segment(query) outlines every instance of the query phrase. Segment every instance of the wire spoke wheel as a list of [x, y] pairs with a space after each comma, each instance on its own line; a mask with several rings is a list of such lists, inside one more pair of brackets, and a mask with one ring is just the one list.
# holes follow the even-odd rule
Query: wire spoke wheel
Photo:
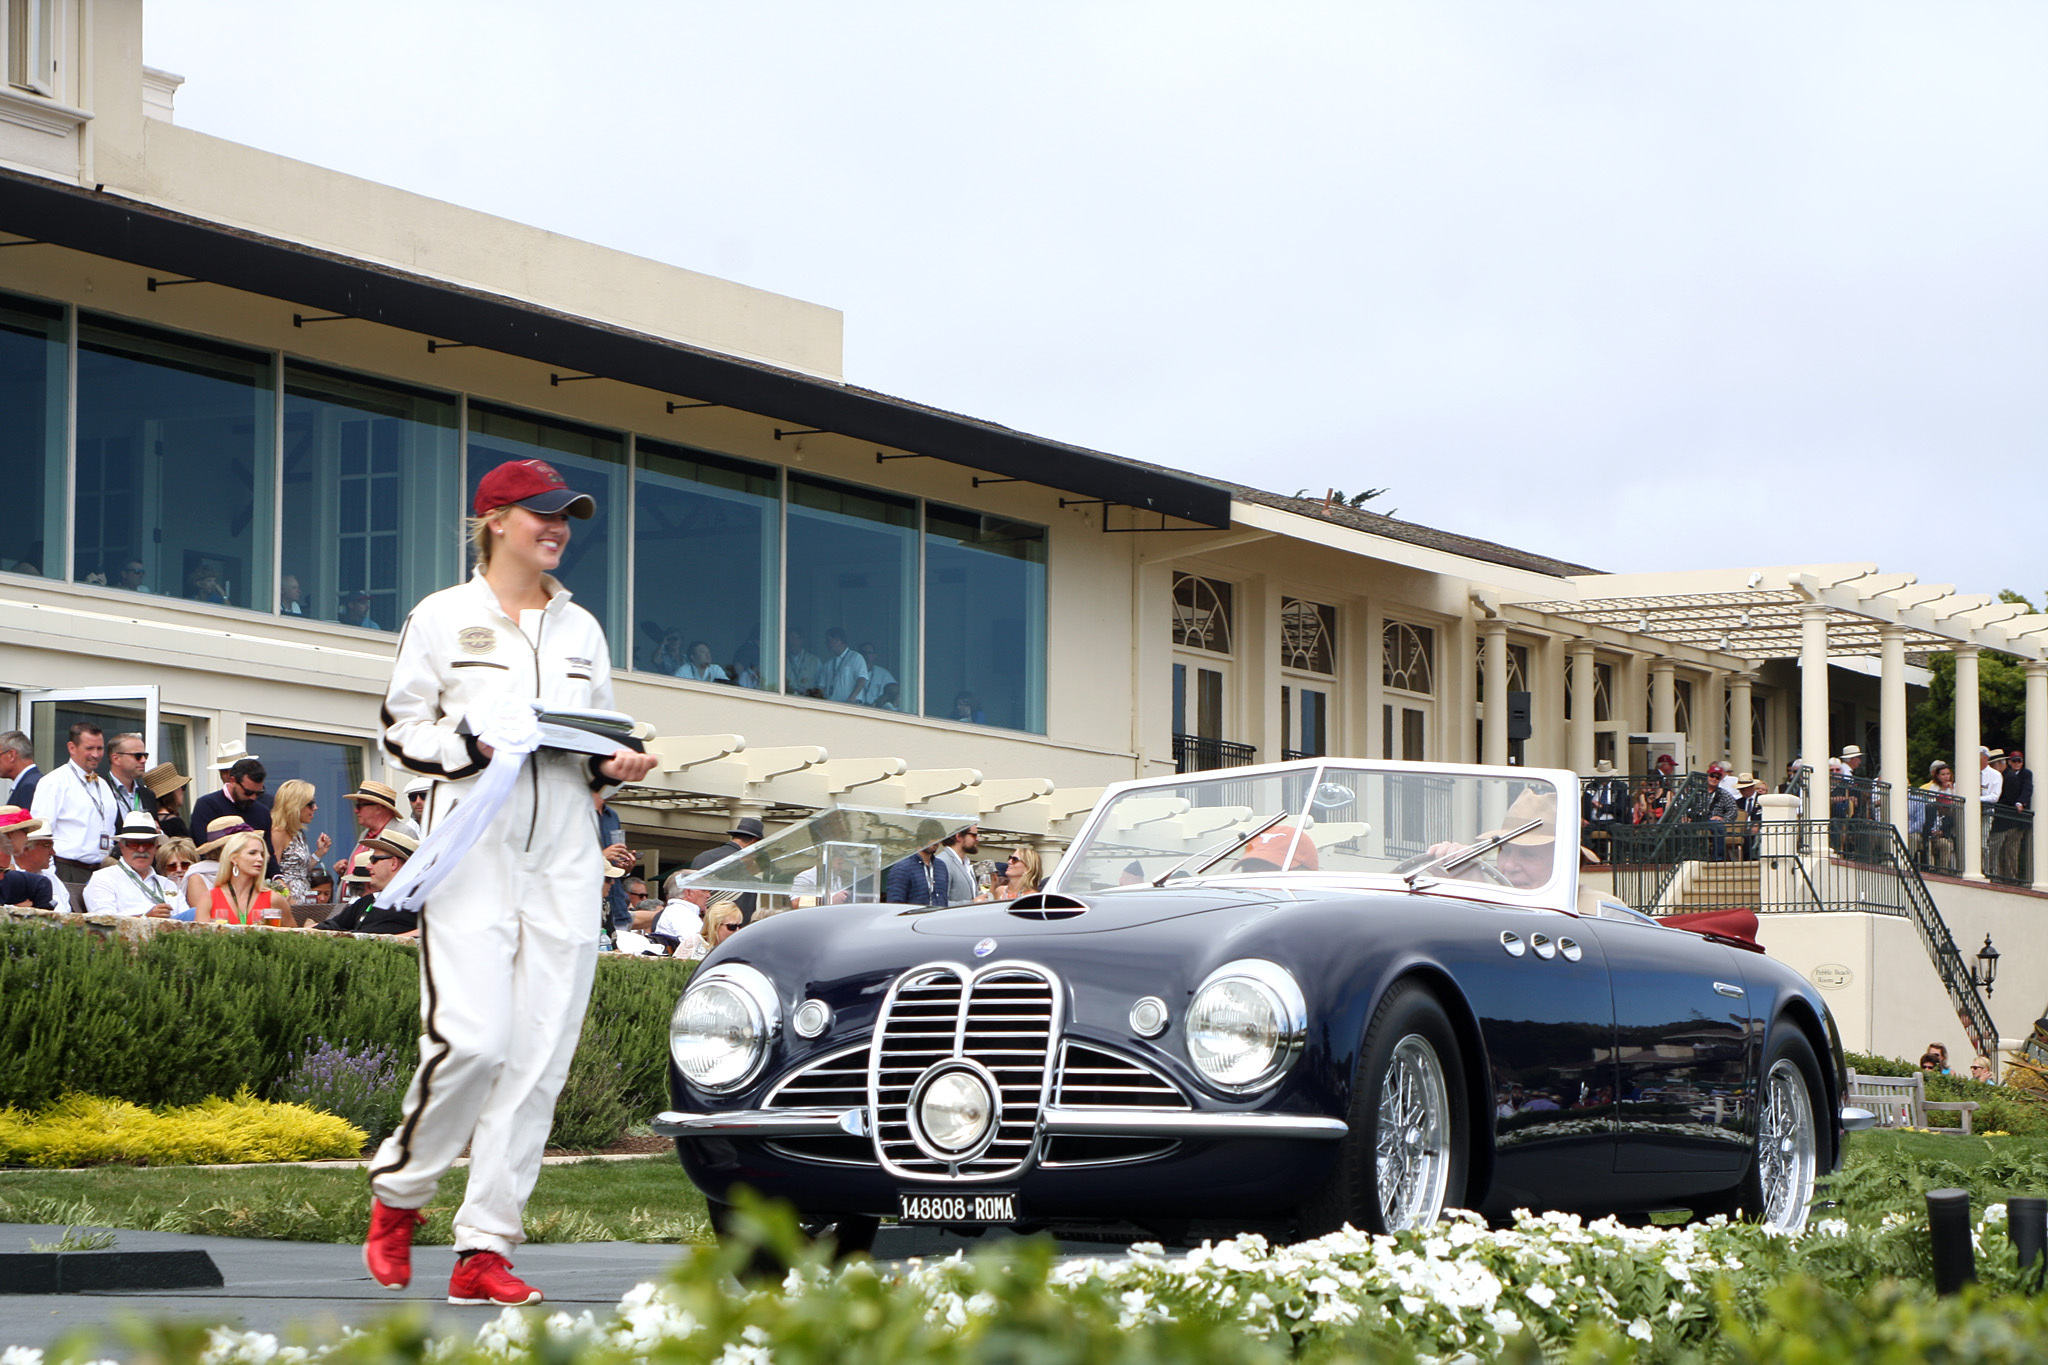
[[1442, 1211], [1451, 1158], [1450, 1102], [1443, 1063], [1430, 1041], [1413, 1032], [1401, 1038], [1393, 1047], [1381, 1084], [1376, 1140], [1377, 1188], [1385, 1226], [1390, 1232], [1434, 1224]]
[[1805, 1078], [1792, 1059], [1780, 1057], [1766, 1077], [1757, 1133], [1756, 1174], [1761, 1199], [1760, 1218], [1765, 1225], [1790, 1232], [1800, 1231], [1806, 1223], [1814, 1191], [1818, 1165], [1815, 1114]]

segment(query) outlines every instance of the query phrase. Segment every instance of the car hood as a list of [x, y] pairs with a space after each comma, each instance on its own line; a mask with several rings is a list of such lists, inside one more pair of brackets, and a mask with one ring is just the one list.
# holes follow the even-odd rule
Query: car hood
[[[996, 935], [1011, 939], [1081, 935], [1131, 929], [1191, 916], [1226, 911], [1262, 911], [1302, 899], [1290, 892], [1247, 888], [1180, 891], [1149, 889], [1072, 896], [1060, 893], [994, 904], [970, 904], [943, 910], [904, 913], [903, 918], [918, 935], [975, 940]], [[1032, 908], [1042, 900], [1049, 908]]]

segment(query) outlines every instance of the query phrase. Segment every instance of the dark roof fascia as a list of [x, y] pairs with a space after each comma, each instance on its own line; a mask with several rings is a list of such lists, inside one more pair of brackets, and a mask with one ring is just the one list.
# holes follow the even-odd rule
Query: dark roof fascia
[[1232, 486], [1236, 496], [1245, 501], [1315, 518], [1407, 543], [1509, 568], [1560, 578], [1597, 574], [1603, 571], [1493, 542], [1401, 520], [1361, 508], [1325, 504], [1322, 500], [1293, 497], [1245, 486]]
[[82, 252], [549, 364], [570, 368], [694, 401], [714, 403], [1028, 482], [1219, 528], [1229, 526], [1230, 492], [1223, 486], [810, 376], [621, 328], [373, 263], [225, 226], [140, 202], [0, 169], [0, 230]]

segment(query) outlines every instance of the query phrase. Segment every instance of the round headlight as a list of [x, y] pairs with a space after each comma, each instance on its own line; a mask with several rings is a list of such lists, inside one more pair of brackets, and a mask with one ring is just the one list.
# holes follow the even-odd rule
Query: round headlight
[[948, 1153], [966, 1152], [975, 1146], [989, 1129], [994, 1116], [994, 1102], [989, 1090], [977, 1075], [964, 1069], [942, 1073], [923, 1088], [918, 1105], [919, 1123], [932, 1144]]
[[671, 1055], [686, 1081], [702, 1089], [712, 1091], [732, 1089], [752, 1077], [764, 1058], [776, 1021], [776, 1000], [771, 985], [753, 969], [736, 964], [716, 970], [692, 985], [678, 1005], [671, 1019]]
[[1305, 1032], [1305, 1009], [1299, 988], [1283, 969], [1261, 960], [1229, 964], [1212, 975], [1195, 994], [1186, 1018], [1185, 1033], [1189, 1058], [1208, 1079], [1227, 1090], [1254, 1090], [1278, 1077], [1300, 1050]]

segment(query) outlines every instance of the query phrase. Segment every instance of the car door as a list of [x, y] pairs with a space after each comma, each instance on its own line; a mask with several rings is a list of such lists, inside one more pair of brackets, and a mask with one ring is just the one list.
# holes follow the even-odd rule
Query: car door
[[1701, 936], [1638, 919], [1599, 919], [1586, 925], [1599, 940], [1608, 964], [1614, 1000], [1617, 1089], [1615, 1170], [1619, 1172], [1724, 1173], [1744, 1170], [1754, 1143], [1750, 1093], [1751, 1043], [1754, 1026], [1737, 951]]
[[1551, 911], [1491, 907], [1471, 913], [1471, 955], [1459, 967], [1460, 982], [1479, 1019], [1489, 1071], [1496, 1162], [1485, 1211], [1504, 1213], [1517, 1207], [1560, 1208], [1597, 1207], [1613, 1172], [1612, 1091], [1613, 996], [1601, 945], [1585, 921]]

